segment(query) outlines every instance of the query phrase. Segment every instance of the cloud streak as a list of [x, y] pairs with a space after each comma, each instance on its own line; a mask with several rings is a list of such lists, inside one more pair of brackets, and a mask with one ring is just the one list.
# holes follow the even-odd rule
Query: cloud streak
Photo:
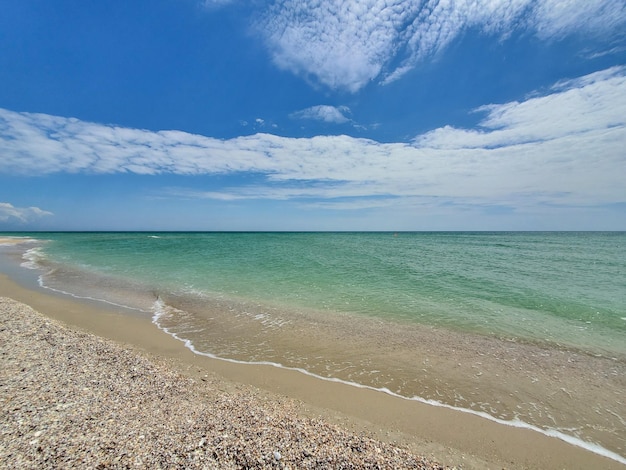
[[24, 224], [44, 217], [53, 215], [51, 212], [45, 211], [37, 207], [30, 207], [24, 208], [16, 207], [9, 203], [5, 202], [0, 202], [0, 222], [12, 222], [16, 221]]
[[[478, 108], [476, 112], [486, 113], [486, 117], [481, 121], [479, 129], [457, 129], [450, 127], [441, 128], [417, 137], [416, 142], [418, 146], [445, 149], [493, 148], [553, 141], [577, 136], [584, 140], [584, 134], [597, 132], [599, 127], [603, 128], [603, 133], [615, 128], [623, 128], [626, 124], [626, 117], [623, 113], [625, 100], [622, 94], [626, 86], [626, 79], [623, 74], [625, 68], [613, 68], [573, 80], [562, 81], [553, 86], [550, 95], [532, 98], [520, 103], [512, 102], [501, 105], [489, 105]], [[568, 116], [563, 115], [564, 110], [575, 110], [579, 112]], [[564, 126], [563, 119], [568, 120]]]
[[515, 31], [532, 31], [540, 40], [556, 40], [571, 34], [586, 33], [599, 37], [612, 35], [626, 24], [626, 4], [621, 0], [573, 0], [565, 2], [561, 0], [463, 0], [459, 1], [433, 0], [418, 1], [394, 0], [364, 0], [357, 2], [339, 2], [327, 0], [284, 0], [273, 4], [263, 15], [256, 28], [266, 44], [274, 62], [278, 67], [322, 84], [330, 88], [356, 92], [372, 81], [392, 82], [427, 58], [442, 52], [452, 42], [470, 28], [505, 39]]
[[410, 142], [385, 143], [345, 136], [319, 136], [311, 138], [289, 138], [268, 134], [258, 134], [223, 140], [176, 131], [151, 131], [110, 126], [55, 116], [0, 110], [0, 173], [26, 176], [59, 173], [111, 174], [116, 173], [198, 175], [255, 175], [254, 183], [227, 186], [206, 192], [181, 188], [168, 190], [169, 195], [230, 200], [254, 199], [301, 200], [347, 207], [349, 198], [361, 207], [382, 205], [385, 199], [440, 200], [518, 206], [528, 204], [590, 205], [625, 203], [626, 197], [622, 168], [626, 168], [626, 67], [616, 67], [575, 79], [558, 83], [545, 94], [532, 96], [524, 101], [482, 106], [475, 111], [485, 115], [477, 128], [463, 129], [445, 126], [417, 136]]

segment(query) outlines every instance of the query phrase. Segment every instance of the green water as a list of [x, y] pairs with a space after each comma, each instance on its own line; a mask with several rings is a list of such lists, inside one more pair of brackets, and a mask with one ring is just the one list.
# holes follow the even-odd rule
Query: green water
[[184, 342], [194, 352], [232, 361], [269, 364], [294, 369], [323, 379], [338, 380], [410, 399], [427, 401], [553, 434], [626, 464], [626, 405], [622, 397], [626, 384], [626, 233], [454, 233], [55, 233], [13, 234], [37, 239], [33, 243], [0, 249], [11, 252], [38, 276], [41, 286], [69, 295], [128, 306], [152, 317], [155, 325]]
[[593, 350], [626, 353], [626, 233], [517, 233], [122, 233], [71, 233], [37, 234], [38, 238], [53, 240], [43, 248], [47, 257], [56, 262], [112, 276], [139, 281], [157, 291], [243, 298], [284, 307], [312, 308], [331, 313], [337, 311], [405, 320], [506, 337], [555, 342]]

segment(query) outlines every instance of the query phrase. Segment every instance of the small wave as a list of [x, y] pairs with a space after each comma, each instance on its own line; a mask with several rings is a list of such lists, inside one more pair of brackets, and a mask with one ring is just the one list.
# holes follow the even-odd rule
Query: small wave
[[5, 236], [0, 236], [0, 246], [12, 246], [18, 244], [36, 243], [40, 241], [29, 237]]
[[58, 270], [54, 267], [46, 266], [45, 262], [47, 258], [42, 247], [36, 247], [30, 249], [23, 253], [22, 258], [24, 260], [19, 266], [33, 270], [37, 270], [45, 273], [38, 276], [37, 282], [40, 287], [54, 292], [60, 294], [69, 296], [76, 299], [89, 301], [102, 302], [117, 307], [138, 311], [145, 313], [150, 313], [150, 312], [131, 306], [109, 301], [105, 299], [88, 296], [82, 296], [62, 289], [51, 287], [45, 283], [44, 277], [52, 275]]
[[88, 296], [83, 296], [57, 288], [54, 288], [45, 284], [44, 279], [44, 275], [40, 275], [38, 278], [38, 282], [39, 286], [43, 288], [54, 292], [60, 294], [66, 295], [79, 300], [83, 300], [97, 302], [101, 302], [112, 306], [130, 310], [138, 311], [144, 313], [151, 313], [151, 312], [135, 307], [111, 301], [105, 299]]
[[549, 437], [557, 438], [570, 444], [626, 465], [626, 458], [601, 446], [575, 437], [567, 434], [558, 429], [549, 428], [545, 429], [522, 421], [518, 419], [508, 420], [496, 417], [483, 411], [478, 411], [451, 405], [435, 400], [415, 396], [411, 397], [404, 396], [392, 391], [385, 387], [375, 387], [332, 377], [325, 377], [311, 372], [303, 368], [286, 366], [277, 362], [265, 361], [246, 361], [221, 357], [214, 354], [197, 350], [191, 340], [183, 338], [162, 325], [160, 320], [169, 313], [183, 312], [168, 305], [159, 297], [153, 304], [152, 321], [159, 329], [179, 341], [183, 342], [186, 348], [198, 355], [235, 364], [272, 366], [278, 368], [298, 372], [317, 379], [384, 393], [397, 398], [449, 409], [460, 412], [471, 414], [503, 425], [531, 430]]
[[42, 248], [43, 247], [35, 247], [37, 248], [32, 248], [23, 253], [22, 257], [25, 261], [21, 263], [21, 266], [28, 269], [36, 270], [42, 268], [42, 261], [46, 259], [46, 257]]

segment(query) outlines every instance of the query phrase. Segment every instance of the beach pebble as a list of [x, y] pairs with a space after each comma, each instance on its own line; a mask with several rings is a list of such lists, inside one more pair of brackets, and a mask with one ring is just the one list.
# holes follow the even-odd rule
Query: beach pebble
[[[321, 420], [298, 416], [294, 403], [287, 399], [263, 399], [250, 387], [237, 389], [211, 384], [183, 376], [162, 364], [112, 342], [81, 332], [73, 331], [43, 317], [29, 307], [0, 296], [0, 324], [7, 326], [0, 330], [0, 379], [4, 400], [0, 400], [0, 415], [5, 420], [0, 435], [0, 460], [2, 468], [116, 468], [259, 469], [275, 467], [286, 468], [286, 461], [293, 468], [379, 468], [438, 469], [446, 468], [394, 446], [366, 437], [358, 436]], [[268, 455], [267, 449], [279, 449]]]

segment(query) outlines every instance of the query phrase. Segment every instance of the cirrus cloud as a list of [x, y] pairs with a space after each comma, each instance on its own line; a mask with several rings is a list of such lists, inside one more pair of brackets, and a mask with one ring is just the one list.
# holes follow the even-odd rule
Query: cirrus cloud
[[355, 92], [377, 79], [384, 83], [392, 82], [427, 58], [442, 52], [450, 43], [470, 28], [505, 39], [515, 31], [532, 31], [540, 40], [555, 40], [571, 34], [582, 33], [610, 37], [626, 24], [626, 5], [623, 0], [573, 0], [565, 2], [560, 0], [468, 0], [456, 1], [432, 0], [418, 1], [396, 0], [370, 0], [337, 2], [330, 0], [284, 0], [273, 4], [261, 17], [256, 28], [266, 44], [276, 66], [307, 78], [312, 78], [329, 88]]

